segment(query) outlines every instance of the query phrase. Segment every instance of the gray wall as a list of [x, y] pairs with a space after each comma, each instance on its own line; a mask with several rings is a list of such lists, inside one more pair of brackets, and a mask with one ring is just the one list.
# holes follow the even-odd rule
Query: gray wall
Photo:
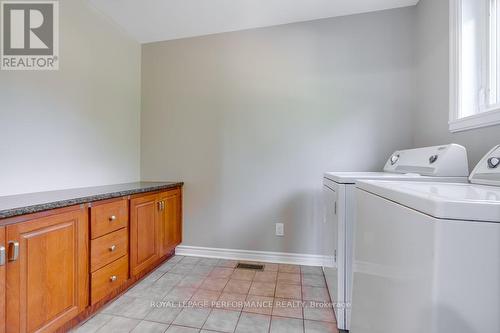
[[[394, 149], [412, 147], [412, 117], [414, 106], [414, 7], [373, 13], [143, 45], [142, 61], [141, 175], [146, 180], [177, 179], [185, 181], [185, 208], [184, 245], [239, 249], [307, 253], [319, 253], [318, 225], [321, 218], [322, 172], [332, 170], [370, 170], [380, 168]], [[285, 237], [275, 237], [274, 231], [276, 221], [285, 223]]]
[[0, 71], [0, 195], [56, 189], [133, 181], [139, 179], [140, 81], [140, 45], [124, 34], [83, 0], [71, 1], [60, 1], [60, 71]]
[[435, 145], [452, 142], [464, 145], [468, 149], [470, 167], [472, 168], [487, 151], [500, 142], [500, 126], [495, 126], [452, 134], [448, 129], [449, 111], [449, 21], [448, 6], [449, 0], [420, 0], [416, 10], [418, 51], [417, 80], [417, 107], [415, 115], [414, 146]]

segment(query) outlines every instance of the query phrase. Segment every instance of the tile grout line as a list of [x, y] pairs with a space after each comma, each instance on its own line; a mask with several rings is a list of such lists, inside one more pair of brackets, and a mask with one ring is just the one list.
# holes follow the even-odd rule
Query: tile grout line
[[[159, 270], [157, 271], [162, 273], [150, 283], [153, 284], [162, 278], [167, 274], [175, 274], [185, 277], [192, 273], [193, 270], [200, 266], [210, 268], [210, 271], [200, 274], [192, 274], [198, 276], [201, 281], [195, 288], [188, 300], [193, 300], [194, 296], [201, 290], [219, 293], [216, 301], [220, 301], [226, 287], [236, 271], [234, 266], [230, 267], [219, 265], [222, 261], [222, 259], [213, 264], [204, 265], [200, 260], [183, 264], [181, 259], [173, 264], [167, 271]], [[274, 279], [273, 300], [273, 305], [270, 315], [264, 315], [270, 319], [268, 333], [271, 329], [272, 319], [274, 316], [274, 308], [277, 295], [278, 277], [280, 272], [279, 263], [276, 271], [268, 271], [264, 270], [261, 272], [274, 272], [276, 275]], [[203, 284], [210, 279], [226, 279], [226, 282], [221, 290], [202, 289]], [[217, 268], [230, 268], [232, 272], [225, 278], [211, 276], [212, 272]], [[267, 283], [270, 281], [256, 281], [257, 273], [253, 274], [252, 280], [232, 279], [238, 281], [250, 281], [250, 289], [244, 294], [239, 294], [247, 297], [249, 296], [255, 296], [259, 297], [261, 295], [250, 295], [252, 285], [257, 282]], [[304, 284], [304, 278], [301, 265], [291, 265], [299, 268], [299, 278], [301, 294], [301, 301], [304, 302]], [[147, 321], [159, 323], [164, 325], [168, 323], [145, 319], [154, 309], [150, 309], [146, 314], [145, 317], [141, 319], [126, 317], [126, 316], [110, 314], [110, 315], [120, 317], [139, 320], [139, 323], [134, 328], [134, 329], [143, 321]], [[179, 274], [173, 271], [177, 265], [192, 265], [193, 267], [189, 270]], [[239, 323], [240, 323], [243, 312], [251, 314], [259, 314], [257, 311], [256, 313], [244, 311], [244, 306], [242, 309], [238, 309], [239, 315], [233, 333], [237, 328]], [[162, 299], [162, 302], [175, 288], [183, 288], [178, 286], [182, 280], [177, 282], [167, 291]], [[178, 318], [184, 309], [182, 309], [173, 319], [170, 324], [168, 324], [167, 329], [173, 326], [179, 326], [190, 327], [192, 326], [174, 325], [174, 321]], [[202, 330], [208, 319], [215, 309], [219, 309], [220, 308], [210, 306], [210, 311], [202, 326], [199, 330]], [[301, 310], [302, 316], [302, 323], [303, 331], [305, 331], [305, 310], [303, 305]], [[277, 315], [274, 317], [278, 317], [290, 319], [297, 319], [294, 317], [289, 317]], [[327, 322], [329, 321], [316, 320], [312, 320], [316, 322]], [[234, 309], [221, 308], [230, 311], [237, 311]], [[325, 277], [322, 273], [323, 281], [325, 281]], [[283, 273], [287, 273], [287, 271], [280, 271]], [[135, 298], [142, 298], [140, 297], [132, 297]], [[151, 273], [154, 274], [155, 270]]]
[[243, 313], [243, 311], [240, 311], [238, 318], [238, 321], [237, 319], [236, 324], [233, 330], [233, 333], [235, 333], [237, 329], [239, 323], [241, 319], [241, 317]]
[[[202, 286], [204, 281], [210, 277], [210, 273], [218, 266], [213, 266], [213, 267], [209, 274], [205, 277], [203, 279], [202, 283], [196, 288], [194, 288], [195, 290], [189, 300], [193, 301], [194, 296], [196, 295], [199, 290], [204, 290], [200, 288]], [[203, 330], [203, 326], [205, 325], [213, 310], [213, 308], [210, 308], [210, 311], [208, 315], [202, 325], [201, 328], [199, 328], [200, 331]], [[179, 313], [172, 322], [172, 326], [175, 320], [184, 310], [184, 309], [179, 312]], [[199, 264], [199, 260], [198, 262], [195, 264]], [[234, 273], [234, 268], [232, 268], [232, 269]], [[188, 274], [192, 271], [188, 272], [186, 273]], [[222, 295], [222, 291], [221, 294], [218, 298]], [[229, 278], [228, 281], [226, 284], [229, 282]], [[190, 326], [186, 326], [184, 327], [188, 327]], [[220, 261], [219, 259], [218, 263]]]

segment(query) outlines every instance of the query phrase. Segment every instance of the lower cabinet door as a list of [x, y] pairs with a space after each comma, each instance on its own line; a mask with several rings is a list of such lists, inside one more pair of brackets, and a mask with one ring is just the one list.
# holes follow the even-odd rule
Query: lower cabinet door
[[152, 194], [131, 199], [130, 204], [130, 275], [134, 276], [151, 267], [159, 257], [159, 253], [160, 247], [158, 242], [159, 238], [158, 218], [160, 205], [157, 194]]
[[160, 255], [163, 256], [172, 251], [181, 241], [182, 228], [181, 221], [182, 221], [181, 214], [181, 193], [179, 189], [168, 191], [159, 194], [159, 199], [161, 203], [160, 222]]
[[4, 333], [6, 328], [5, 324], [6, 314], [5, 310], [6, 292], [6, 288], [5, 290], [6, 284], [6, 254], [5, 231], [5, 227], [0, 227], [0, 333]]
[[88, 215], [86, 209], [76, 207], [75, 210], [68, 211], [12, 225], [6, 227], [6, 234], [8, 258], [7, 269], [7, 293], [6, 322], [7, 332], [32, 332], [37, 331], [44, 332], [53, 331], [74, 317], [89, 304], [89, 256]]

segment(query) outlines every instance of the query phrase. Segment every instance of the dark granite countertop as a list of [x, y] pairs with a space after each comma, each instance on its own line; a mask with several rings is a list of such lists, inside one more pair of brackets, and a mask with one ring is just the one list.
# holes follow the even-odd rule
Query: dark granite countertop
[[80, 204], [130, 195], [167, 189], [182, 186], [183, 182], [136, 182], [129, 183], [101, 186], [42, 192], [23, 194], [8, 196], [0, 196], [0, 219], [22, 215]]

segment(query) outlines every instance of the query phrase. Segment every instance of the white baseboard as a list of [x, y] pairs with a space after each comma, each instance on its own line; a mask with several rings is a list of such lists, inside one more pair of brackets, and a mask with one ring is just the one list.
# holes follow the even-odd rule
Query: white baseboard
[[197, 256], [201, 257], [225, 259], [238, 260], [243, 260], [289, 264], [313, 266], [323, 266], [327, 260], [333, 261], [328, 256], [292, 253], [271, 252], [261, 251], [255, 251], [232, 249], [213, 248], [179, 245], [174, 252], [178, 255], [189, 256]]

